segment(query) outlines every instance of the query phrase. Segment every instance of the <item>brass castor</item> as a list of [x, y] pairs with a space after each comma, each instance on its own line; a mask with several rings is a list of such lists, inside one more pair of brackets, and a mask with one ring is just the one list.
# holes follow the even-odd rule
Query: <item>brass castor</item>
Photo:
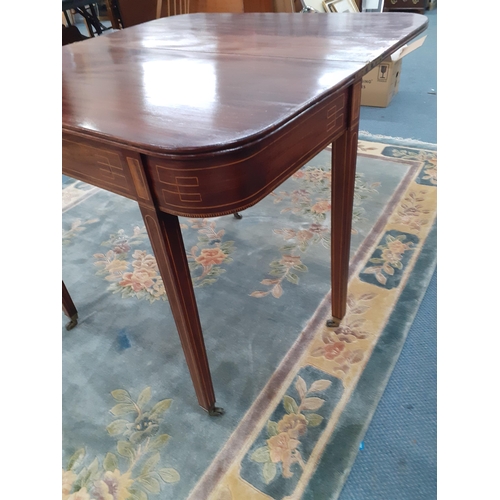
[[67, 323], [65, 327], [68, 331], [72, 329], [77, 325], [78, 321], [78, 315], [76, 312], [74, 315], [70, 317], [70, 321]]
[[215, 417], [224, 415], [225, 411], [223, 408], [217, 407], [213, 407], [212, 409], [208, 411], [209, 415]]
[[326, 326], [332, 328], [338, 327], [340, 324], [341, 320], [337, 318], [333, 317], [332, 318], [327, 320], [326, 322]]

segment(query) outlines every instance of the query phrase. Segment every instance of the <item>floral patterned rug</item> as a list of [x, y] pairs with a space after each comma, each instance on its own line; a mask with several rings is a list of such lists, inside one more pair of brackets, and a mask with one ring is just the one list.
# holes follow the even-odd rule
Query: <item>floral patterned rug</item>
[[184, 238], [219, 407], [227, 411], [223, 417], [211, 418], [198, 407], [162, 282], [136, 203], [70, 178], [63, 177], [63, 278], [79, 311], [79, 324], [71, 331], [63, 330], [63, 446], [62, 500], [233, 499], [337, 499], [405, 339], [436, 264], [436, 151], [402, 144], [359, 141], [351, 252], [348, 312], [338, 329], [324, 327], [329, 312], [330, 182], [330, 150], [323, 151], [264, 200], [243, 213], [243, 218], [181, 219]]

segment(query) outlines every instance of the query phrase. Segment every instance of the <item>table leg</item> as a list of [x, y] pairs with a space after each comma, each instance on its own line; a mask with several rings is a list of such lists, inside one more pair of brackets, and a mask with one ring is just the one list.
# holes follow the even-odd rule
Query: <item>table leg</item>
[[161, 212], [154, 208], [140, 205], [141, 210], [153, 249], [175, 321], [198, 401], [201, 407], [214, 416], [223, 414], [223, 409], [215, 407], [215, 397], [204, 341], [196, 302], [179, 222], [177, 216]]
[[72, 24], [69, 18], [68, 13], [67, 11], [63, 11], [64, 16], [66, 21], [66, 26], [71, 26]]
[[85, 8], [81, 8], [83, 9], [77, 9], [77, 12], [81, 14], [84, 19], [87, 29], [90, 38], [91, 37], [95, 37], [93, 26], [89, 18], [88, 19], [88, 14], [86, 14]]
[[99, 35], [101, 35], [103, 31], [103, 26], [100, 21], [96, 10], [93, 4], [89, 4], [90, 14], [87, 10], [85, 6], [81, 7], [77, 7], [75, 10], [84, 18], [90, 37], [94, 37], [96, 32]]
[[358, 132], [361, 92], [361, 81], [351, 86], [349, 95], [348, 120], [346, 129], [342, 136], [335, 140], [332, 145], [332, 185], [331, 222], [332, 227], [331, 244], [331, 256], [332, 318], [326, 322], [328, 327], [338, 327], [346, 312], [347, 292], [351, 231], [357, 154]]
[[62, 281], [62, 308], [65, 315], [71, 319], [66, 325], [66, 329], [70, 330], [76, 326], [78, 317], [77, 310], [65, 285]]

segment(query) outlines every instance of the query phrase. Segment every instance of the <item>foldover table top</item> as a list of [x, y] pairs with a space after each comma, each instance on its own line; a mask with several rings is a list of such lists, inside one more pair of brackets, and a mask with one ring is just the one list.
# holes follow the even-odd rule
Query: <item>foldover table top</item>
[[63, 47], [62, 60], [63, 77], [62, 84], [63, 132], [81, 134], [148, 154], [163, 155], [180, 155], [221, 151], [254, 141], [279, 127], [321, 99], [357, 79], [427, 27], [427, 17], [418, 14], [380, 13], [341, 14], [314, 14], [258, 13], [254, 14], [191, 14], [164, 18]]

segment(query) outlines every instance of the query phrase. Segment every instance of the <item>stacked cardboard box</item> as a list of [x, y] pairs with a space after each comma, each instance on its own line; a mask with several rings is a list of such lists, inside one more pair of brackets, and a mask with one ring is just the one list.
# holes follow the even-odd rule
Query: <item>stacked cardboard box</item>
[[415, 50], [423, 44], [426, 38], [425, 36], [412, 43], [403, 47], [394, 53], [373, 69], [363, 77], [362, 84], [361, 105], [377, 107], [387, 107], [398, 91], [402, 65], [402, 59], [411, 52]]
[[[377, 107], [387, 107], [398, 91], [402, 64], [402, 58], [419, 47], [424, 43], [425, 36], [409, 45], [404, 46], [385, 60], [363, 77], [362, 88], [361, 105]], [[274, 0], [275, 12], [293, 12], [292, 7], [292, 2], [289, 0]], [[320, 0], [310, 0], [305, 3], [315, 8], [319, 7]], [[323, 15], [359, 15], [357, 14], [333, 14], [325, 12]], [[303, 15], [318, 15], [316, 14], [300, 14]], [[436, 2], [436, 0], [431, 0], [431, 4]]]

